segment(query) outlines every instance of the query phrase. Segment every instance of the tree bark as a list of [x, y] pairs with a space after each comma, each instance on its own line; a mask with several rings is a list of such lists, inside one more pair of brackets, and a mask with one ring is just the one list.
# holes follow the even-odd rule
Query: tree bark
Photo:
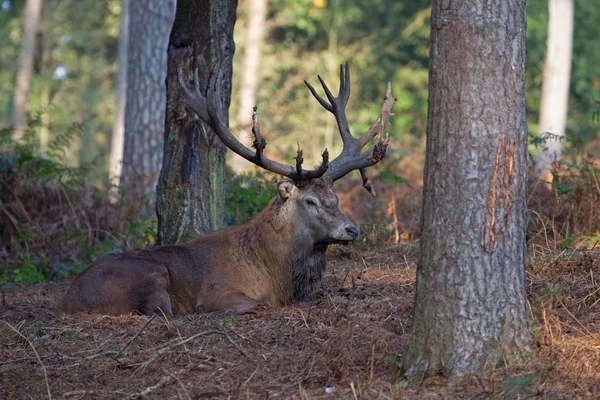
[[[265, 35], [265, 24], [267, 12], [268, 0], [251, 0], [246, 3], [248, 15], [248, 24], [244, 44], [244, 53], [243, 62], [241, 70], [241, 87], [239, 93], [239, 105], [236, 119], [240, 129], [238, 139], [247, 146], [251, 148], [252, 138], [252, 109], [256, 104], [257, 91], [260, 78], [259, 70], [260, 58]], [[233, 160], [232, 165], [233, 170], [238, 173], [247, 169], [251, 165], [248, 161], [236, 155]]]
[[164, 130], [164, 118], [166, 106], [166, 95], [165, 80], [167, 72], [167, 51], [168, 39], [175, 14], [175, 0], [148, 0], [134, 3], [137, 7], [130, 9], [127, 76], [127, 97], [125, 111], [125, 124], [124, 147], [121, 185], [130, 199], [136, 202], [143, 216], [148, 217], [153, 214], [154, 192], [162, 160], [162, 145]]
[[567, 118], [570, 80], [573, 35], [574, 5], [574, 0], [549, 0], [549, 13], [547, 47], [544, 69], [540, 110], [539, 131], [542, 139], [546, 133], [551, 133], [540, 147], [535, 166], [536, 172], [542, 179], [551, 180], [551, 175], [549, 169], [550, 164], [561, 156]]
[[177, 69], [182, 68], [184, 76], [190, 80], [196, 67], [199, 71], [200, 79], [204, 82], [208, 82], [209, 73], [220, 58], [228, 56], [223, 66], [222, 78], [219, 82], [222, 87], [222, 110], [228, 110], [231, 96], [232, 58], [235, 47], [233, 40], [233, 31], [236, 15], [237, 0], [180, 0], [177, 4], [177, 12], [169, 43], [167, 89], [167, 110], [165, 124], [164, 159], [157, 191], [158, 243], [163, 244], [182, 242], [224, 226], [225, 207], [224, 184], [226, 148], [205, 123], [199, 120], [191, 110], [186, 109], [180, 95], [180, 89], [177, 77]]
[[416, 294], [413, 324], [413, 339], [403, 359], [404, 378], [420, 378], [424, 375], [445, 374], [452, 376], [496, 367], [501, 362], [519, 362], [529, 354], [531, 338], [527, 320], [525, 289], [526, 242], [525, 230], [527, 166], [527, 130], [525, 108], [525, 77], [526, 33], [525, 0], [466, 0], [449, 4], [443, 0], [432, 0], [428, 119], [421, 242], [421, 261], [417, 271]]
[[19, 68], [16, 79], [13, 104], [13, 127], [14, 129], [12, 137], [14, 142], [21, 143], [24, 137], [24, 132], [27, 122], [27, 96], [30, 88], [33, 71], [33, 64], [35, 53], [35, 41], [37, 32], [39, 27], [39, 23], [42, 6], [42, 0], [27, 0], [24, 17], [24, 27], [22, 43], [22, 48], [19, 63]]
[[118, 62], [118, 73], [116, 79], [116, 106], [115, 117], [112, 130], [111, 143], [111, 150], [109, 164], [109, 177], [111, 184], [117, 185], [121, 176], [124, 147], [124, 129], [125, 111], [127, 88], [127, 50], [129, 33], [129, 14], [130, 0], [121, 0], [120, 28], [117, 60]]

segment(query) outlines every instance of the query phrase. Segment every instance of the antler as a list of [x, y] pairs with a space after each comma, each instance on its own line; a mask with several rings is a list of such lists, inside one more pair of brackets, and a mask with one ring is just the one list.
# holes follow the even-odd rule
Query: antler
[[201, 91], [197, 68], [194, 72], [194, 83], [192, 89], [184, 82], [181, 67], [178, 71], [178, 79], [183, 92], [185, 103], [203, 120], [210, 125], [213, 130], [226, 146], [240, 156], [260, 167], [296, 181], [308, 180], [320, 177], [327, 171], [329, 164], [329, 155], [326, 148], [323, 153], [321, 166], [313, 170], [306, 170], [302, 168], [303, 157], [299, 145], [296, 160], [296, 166], [287, 165], [267, 158], [263, 155], [266, 144], [260, 133], [256, 108], [253, 109], [253, 132], [255, 139], [252, 147], [256, 150], [253, 151], [240, 142], [229, 129], [223, 117], [220, 101], [220, 87], [218, 83], [220, 76], [223, 60], [220, 60], [216, 65], [210, 81], [206, 96]]
[[[376, 164], [384, 158], [389, 140], [389, 135], [384, 131], [390, 124], [388, 119], [392, 116], [391, 109], [395, 101], [391, 93], [391, 84], [388, 85], [381, 112], [377, 119], [362, 137], [356, 138], [351, 134], [345, 111], [351, 91], [349, 65], [347, 61], [344, 66], [340, 64], [340, 85], [338, 97], [334, 96], [320, 76], [318, 78], [329, 101], [324, 100], [306, 80], [305, 83], [313, 95], [321, 105], [335, 116], [343, 143], [343, 152], [329, 164], [329, 168], [325, 175], [334, 181], [341, 178], [351, 171], [356, 169], [360, 171], [363, 181], [363, 186], [375, 197], [375, 191], [367, 174], [366, 168]], [[374, 146], [365, 152], [361, 152], [363, 147], [375, 137], [378, 136]]]

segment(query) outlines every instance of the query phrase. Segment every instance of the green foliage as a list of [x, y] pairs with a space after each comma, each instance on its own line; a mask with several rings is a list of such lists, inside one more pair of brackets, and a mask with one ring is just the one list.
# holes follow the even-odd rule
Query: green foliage
[[536, 394], [535, 390], [529, 387], [531, 383], [532, 383], [541, 377], [537, 375], [521, 375], [516, 377], [509, 376], [505, 376], [502, 382], [502, 390], [506, 393], [504, 398], [508, 400], [526, 398], [528, 398]]
[[11, 274], [9, 271], [4, 271], [0, 283], [5, 284], [9, 282], [13, 282], [17, 284], [23, 284], [27, 285], [44, 282], [46, 279], [40, 267], [40, 260], [36, 259], [32, 255], [27, 253], [22, 255], [18, 261], [19, 267], [14, 269]]
[[277, 177], [267, 178], [263, 172], [258, 169], [253, 171], [235, 175], [228, 171], [225, 188], [226, 194], [226, 222], [227, 226], [235, 226], [247, 222], [255, 215], [268, 206], [270, 200], [276, 196], [277, 192]]
[[568, 288], [563, 284], [551, 282], [541, 289], [535, 301], [538, 304], [548, 304], [559, 305], [563, 300]]
[[0, 284], [12, 283], [31, 284], [59, 278], [67, 278], [82, 270], [100, 255], [153, 244], [156, 237], [156, 219], [139, 221], [136, 214], [127, 214], [133, 208], [125, 198], [118, 200], [109, 198], [109, 193], [100, 191], [85, 182], [95, 180], [93, 163], [86, 163], [76, 167], [65, 164], [64, 151], [79, 138], [87, 121], [73, 123], [68, 129], [55, 135], [50, 142], [45, 157], [40, 156], [38, 141], [34, 133], [38, 123], [35, 119], [26, 129], [24, 144], [11, 143], [11, 129], [0, 130], [0, 231]]
[[40, 180], [45, 184], [61, 184], [82, 187], [84, 178], [94, 167], [94, 163], [85, 163], [76, 167], [65, 164], [65, 155], [69, 147], [81, 137], [86, 121], [78, 121], [73, 123], [63, 132], [59, 132], [53, 136], [50, 142], [48, 151], [45, 157], [40, 156], [39, 142], [36, 137], [35, 132], [40, 120], [35, 118], [27, 126], [25, 132], [25, 141], [21, 144], [12, 144], [12, 129], [0, 129], [0, 162], [2, 166], [0, 172], [13, 176], [30, 177], [36, 181]]

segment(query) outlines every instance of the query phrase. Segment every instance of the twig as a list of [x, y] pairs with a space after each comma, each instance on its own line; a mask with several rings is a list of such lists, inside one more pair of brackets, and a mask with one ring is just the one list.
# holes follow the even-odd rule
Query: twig
[[164, 376], [154, 385], [147, 387], [139, 393], [139, 395], [133, 397], [137, 397], [144, 398], [149, 394], [155, 390], [160, 388], [168, 383], [172, 380], [172, 376], [171, 375], [168, 375]]
[[119, 353], [118, 351], [108, 350], [104, 351], [102, 351], [97, 353], [81, 357], [77, 356], [72, 356], [61, 354], [58, 355], [63, 359], [73, 361], [78, 360], [90, 360], [103, 356], [112, 356], [116, 357]]
[[597, 340], [597, 339], [571, 312], [567, 309], [565, 305], [561, 302], [560, 304], [565, 310], [578, 324], [587, 334], [589, 337], [595, 340]]
[[[147, 395], [151, 393], [156, 390], [161, 388], [167, 384], [173, 379], [179, 380], [175, 375], [167, 371], [165, 371], [168, 375], [163, 376], [155, 385], [149, 386], [144, 389], [137, 394], [127, 397], [130, 398], [140, 398], [145, 399]], [[181, 374], [185, 374], [197, 366], [193, 364], [185, 368]], [[187, 392], [184, 387], [184, 389], [189, 399], [189, 395]]]
[[164, 347], [157, 351], [155, 355], [150, 358], [146, 361], [140, 364], [136, 370], [134, 371], [132, 375], [135, 375], [139, 370], [143, 369], [148, 365], [167, 352], [172, 349], [180, 346], [201, 336], [215, 333], [224, 334], [224, 332], [218, 330], [212, 329], [207, 330], [191, 336], [188, 338]]
[[[26, 361], [37, 360], [37, 357], [22, 357], [24, 358], [20, 358], [6, 361], [0, 362], [0, 365], [5, 365], [14, 363], [19, 362]], [[40, 356], [40, 359], [44, 358], [48, 358], [50, 356]]]
[[163, 368], [163, 371], [167, 373], [173, 378], [175, 379], [180, 386], [184, 392], [188, 400], [191, 400], [191, 398], [185, 386], [179, 378], [175, 375], [167, 371]]
[[375, 345], [373, 342], [372, 347], [371, 357], [370, 368], [370, 380], [372, 380], [374, 375], [374, 357], [375, 349]]
[[258, 366], [254, 371], [241, 386], [243, 386], [247, 385], [252, 378], [256, 373], [258, 370]]
[[233, 340], [221, 326], [222, 330], [222, 332], [221, 332], [228, 340], [228, 341], [236, 347], [244, 357], [248, 358], [248, 356], [246, 352], [235, 342]]
[[157, 315], [155, 313], [138, 331], [125, 345], [121, 350], [119, 350], [115, 356], [115, 358], [117, 357], [126, 350], [129, 346], [145, 329], [154, 319]]
[[353, 382], [350, 382], [350, 386], [355, 400], [358, 400], [358, 397], [356, 392], [355, 387]]
[[306, 319], [305, 318], [301, 309], [298, 308], [298, 310], [301, 316], [305, 326], [310, 329]]
[[264, 347], [264, 345], [260, 342], [248, 337], [246, 337], [242, 335], [241, 334], [230, 327], [227, 327], [223, 325], [223, 328], [227, 329], [228, 331], [232, 332], [242, 339], [242, 340], [246, 340], [251, 342], [257, 345]]
[[52, 398], [49, 382], [45, 365], [43, 363], [35, 347], [32, 342], [17, 329], [8, 322], [4, 321], [5, 324], [18, 335], [27, 342], [32, 349], [43, 371], [44, 376], [47, 390], [48, 399], [51, 400]]
[[32, 220], [31, 217], [27, 211], [25, 207], [18, 196], [15, 192], [15, 191], [11, 189], [11, 188], [8, 184], [7, 185], [5, 180], [3, 180], [4, 186], [5, 187], [10, 191], [14, 198], [17, 203], [21, 209], [21, 210], [29, 222], [33, 221]]

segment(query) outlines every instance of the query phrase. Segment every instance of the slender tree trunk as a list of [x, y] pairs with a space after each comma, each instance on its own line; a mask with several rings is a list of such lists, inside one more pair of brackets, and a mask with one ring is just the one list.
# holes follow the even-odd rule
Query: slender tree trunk
[[111, 150], [109, 164], [109, 177], [111, 184], [117, 185], [121, 175], [124, 145], [124, 127], [127, 86], [127, 53], [129, 25], [129, 14], [130, 0], [121, 0], [120, 30], [117, 61], [118, 59], [118, 72], [116, 82], [116, 106], [115, 117], [112, 130], [111, 143]]
[[[241, 71], [241, 88], [239, 94], [239, 106], [236, 119], [240, 127], [239, 140], [249, 147], [251, 147], [252, 137], [251, 129], [252, 125], [252, 109], [256, 104], [257, 91], [260, 78], [259, 70], [260, 58], [265, 35], [265, 26], [268, 4], [268, 0], [250, 0], [246, 3], [248, 14], [248, 25], [244, 45], [244, 56]], [[232, 167], [238, 173], [248, 168], [250, 164], [244, 159], [236, 155], [233, 160]]]
[[525, 230], [527, 164], [527, 132], [525, 108], [525, 75], [526, 33], [525, 0], [467, 0], [451, 3], [441, 0], [432, 1], [428, 120], [420, 262], [417, 277], [412, 341], [403, 359], [406, 379], [444, 373], [451, 376], [492, 368], [503, 362], [513, 363], [523, 360], [530, 351], [531, 336], [528, 328], [525, 289], [526, 240]]
[[567, 118], [571, 65], [574, 12], [574, 0], [549, 0], [549, 13], [547, 47], [544, 69], [544, 74], [540, 112], [539, 130], [542, 137], [547, 136], [545, 141], [540, 147], [535, 167], [536, 171], [542, 179], [551, 180], [551, 175], [548, 166], [561, 156]]
[[164, 119], [166, 107], [166, 93], [165, 80], [167, 73], [167, 45], [175, 13], [175, 0], [148, 0], [131, 3], [129, 26], [128, 55], [124, 147], [121, 181], [122, 188], [139, 206], [143, 216], [149, 217], [153, 214], [154, 192], [162, 160], [164, 129]]
[[42, 33], [41, 60], [42, 58], [41, 69], [39, 76], [41, 77], [40, 98], [41, 111], [39, 135], [40, 152], [44, 157], [47, 152], [50, 139], [50, 111], [53, 79], [52, 58], [54, 43], [54, 37], [52, 16], [50, 11], [49, 2], [46, 3], [42, 11], [42, 22], [39, 27]]
[[176, 69], [182, 68], [184, 76], [191, 80], [194, 68], [198, 68], [201, 80], [207, 83], [209, 73], [220, 58], [228, 56], [223, 66], [222, 93], [223, 110], [228, 110], [231, 95], [232, 57], [234, 52], [233, 31], [236, 15], [237, 0], [179, 0], [174, 24], [169, 43], [167, 89], [167, 111], [165, 123], [165, 136], [164, 159], [157, 191], [158, 243], [163, 244], [181, 242], [222, 227], [224, 223], [225, 209], [224, 182], [226, 148], [206, 124], [199, 120], [191, 110], [187, 110], [181, 98]]
[[27, 0], [24, 17], [24, 27], [22, 43], [22, 48], [20, 57], [13, 102], [13, 128], [14, 126], [13, 140], [18, 143], [23, 141], [24, 132], [27, 122], [27, 112], [26, 108], [27, 102], [27, 96], [30, 88], [33, 71], [33, 64], [35, 53], [35, 41], [37, 32], [39, 27], [39, 23], [42, 6], [42, 0]]

